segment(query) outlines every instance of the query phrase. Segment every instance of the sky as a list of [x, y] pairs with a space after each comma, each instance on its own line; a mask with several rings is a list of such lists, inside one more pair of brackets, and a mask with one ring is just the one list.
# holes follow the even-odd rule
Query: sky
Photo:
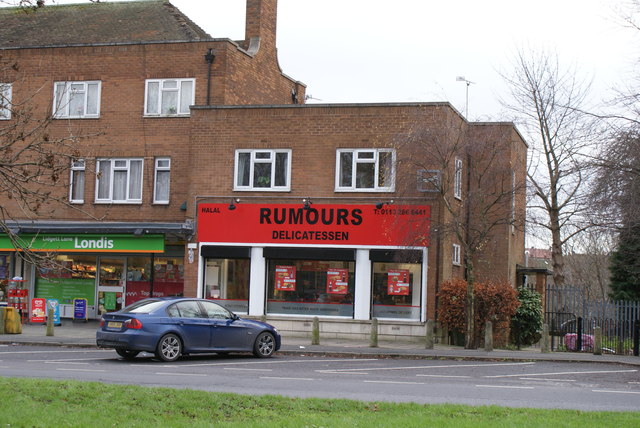
[[[526, 1], [502, 0], [452, 0], [442, 1], [418, 0], [279, 0], [277, 42], [280, 66], [285, 74], [306, 84], [310, 102], [330, 103], [415, 102], [447, 101], [471, 120], [510, 120], [499, 100], [508, 98], [508, 90], [501, 75], [511, 73], [513, 59], [518, 52], [545, 51], [557, 53], [562, 67], [574, 67], [585, 81], [591, 81], [593, 98], [609, 98], [609, 89], [623, 85], [634, 72], [640, 50], [640, 31], [623, 27], [620, 10], [629, 10], [628, 0], [548, 0]], [[174, 4], [213, 37], [244, 39], [245, 0], [171, 0]], [[467, 107], [467, 84], [456, 77], [463, 77], [469, 82]]]
[[[306, 84], [310, 103], [449, 102], [471, 121], [502, 121], [514, 119], [502, 107], [501, 100], [508, 100], [508, 89], [502, 76], [513, 72], [513, 60], [518, 52], [550, 52], [557, 55], [563, 68], [575, 68], [581, 79], [591, 83], [592, 101], [612, 98], [612, 88], [624, 86], [635, 73], [640, 49], [640, 30], [626, 29], [621, 18], [622, 11], [630, 10], [630, 0], [544, 0], [528, 1], [506, 0], [278, 0], [278, 20], [277, 41], [279, 64], [285, 74]], [[172, 0], [170, 1], [214, 38], [244, 39], [246, 0]], [[49, 4], [83, 3], [83, 0], [48, 0]], [[471, 84], [457, 80], [460, 76]]]

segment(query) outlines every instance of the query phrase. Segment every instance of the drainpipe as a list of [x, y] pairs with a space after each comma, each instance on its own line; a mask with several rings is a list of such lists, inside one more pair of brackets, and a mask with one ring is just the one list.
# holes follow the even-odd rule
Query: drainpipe
[[215, 54], [213, 53], [213, 49], [209, 48], [207, 53], [203, 56], [208, 65], [207, 88], [206, 105], [209, 106], [210, 104], [210, 97], [211, 79], [211, 75], [212, 65], [215, 58]]

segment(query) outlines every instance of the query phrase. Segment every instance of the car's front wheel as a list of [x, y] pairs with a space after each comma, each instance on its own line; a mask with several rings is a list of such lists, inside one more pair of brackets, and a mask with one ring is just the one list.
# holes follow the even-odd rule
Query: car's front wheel
[[272, 356], [275, 351], [276, 342], [274, 337], [271, 333], [267, 332], [263, 332], [258, 335], [254, 344], [254, 348], [253, 353], [256, 357], [263, 358], [267, 358]]
[[133, 360], [139, 353], [139, 351], [135, 351], [126, 349], [116, 349], [116, 353], [120, 356], [126, 360]]
[[174, 334], [165, 334], [160, 340], [156, 348], [155, 355], [157, 358], [162, 360], [166, 362], [172, 362], [177, 360], [181, 356], [182, 352], [182, 344], [180, 338]]

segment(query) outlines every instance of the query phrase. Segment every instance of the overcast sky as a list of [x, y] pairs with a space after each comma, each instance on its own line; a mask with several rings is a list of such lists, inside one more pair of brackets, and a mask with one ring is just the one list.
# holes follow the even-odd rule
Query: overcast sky
[[[279, 62], [285, 74], [307, 85], [307, 94], [315, 98], [307, 102], [340, 103], [448, 101], [464, 115], [466, 111], [466, 84], [455, 80], [459, 75], [474, 83], [469, 86], [469, 120], [511, 120], [503, 113], [499, 100], [508, 94], [500, 73], [509, 73], [516, 51], [544, 50], [557, 52], [562, 65], [576, 67], [586, 80], [592, 80], [593, 100], [605, 99], [610, 88], [622, 85], [634, 75], [640, 50], [640, 31], [623, 28], [619, 10], [629, 10], [629, 0], [539, 0], [533, 1], [501, 0], [278, 0], [278, 37]], [[244, 38], [246, 0], [170, 0], [175, 5], [212, 36], [237, 40]], [[54, 0], [53, 3], [80, 3], [84, 0]]]
[[[439, 1], [417, 0], [278, 0], [278, 40], [279, 60], [284, 73], [307, 84], [307, 94], [327, 103], [374, 102], [449, 101], [464, 114], [466, 83], [456, 81], [456, 77], [463, 76], [474, 83], [469, 87], [469, 119], [474, 120], [507, 120], [498, 101], [507, 94], [500, 72], [509, 72], [515, 52], [545, 49], [557, 52], [563, 65], [576, 67], [593, 85], [594, 98], [605, 97], [606, 90], [630, 78], [636, 65], [640, 44], [640, 32], [622, 27], [619, 11], [629, 3], [623, 0], [547, 0], [527, 1], [501, 0], [455, 0]], [[174, 4], [212, 36], [244, 39], [245, 0], [171, 0]]]

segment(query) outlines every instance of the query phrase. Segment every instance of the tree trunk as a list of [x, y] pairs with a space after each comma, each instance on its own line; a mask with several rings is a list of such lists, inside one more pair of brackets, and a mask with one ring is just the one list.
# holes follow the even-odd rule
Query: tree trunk
[[475, 328], [474, 324], [475, 312], [474, 283], [475, 281], [473, 269], [473, 263], [467, 255], [468, 251], [465, 251], [465, 273], [467, 284], [466, 304], [465, 311], [465, 322], [466, 326], [465, 337], [465, 349], [475, 349]]

